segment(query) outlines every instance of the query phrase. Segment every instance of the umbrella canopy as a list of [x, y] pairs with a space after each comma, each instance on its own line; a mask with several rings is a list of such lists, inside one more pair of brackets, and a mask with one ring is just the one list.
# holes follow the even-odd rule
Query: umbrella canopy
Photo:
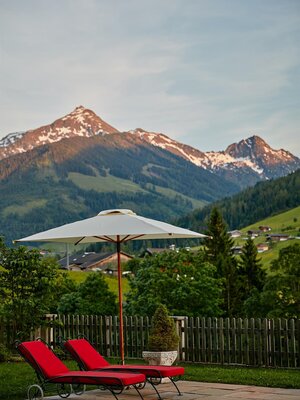
[[167, 239], [184, 238], [202, 238], [207, 236], [205, 235], [159, 221], [143, 217], [136, 215], [133, 211], [124, 209], [116, 209], [112, 210], [107, 210], [100, 212], [97, 216], [61, 226], [20, 239], [15, 242], [25, 242], [29, 241], [38, 242], [61, 242], [75, 244], [79, 244], [99, 242], [109, 242], [117, 244], [118, 262], [119, 309], [120, 325], [120, 354], [122, 363], [124, 363], [123, 319], [122, 306], [122, 290], [121, 279], [122, 273], [121, 269], [120, 250], [121, 244], [131, 240]]
[[116, 209], [118, 210], [108, 210], [102, 211], [96, 216], [65, 225], [42, 232], [17, 240], [16, 242], [36, 241], [39, 242], [60, 242], [76, 244], [82, 243], [105, 242], [126, 242], [130, 240], [165, 239], [180, 238], [203, 238], [205, 235], [159, 221], [139, 216], [130, 210]]

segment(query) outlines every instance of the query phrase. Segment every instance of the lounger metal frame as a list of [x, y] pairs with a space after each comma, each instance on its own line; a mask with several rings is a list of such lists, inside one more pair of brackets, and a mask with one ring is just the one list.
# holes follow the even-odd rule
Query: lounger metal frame
[[[152, 386], [155, 391], [157, 395], [159, 400], [163, 400], [156, 386], [162, 383], [162, 379], [167, 378], [162, 376], [159, 370], [154, 365], [152, 370], [148, 369], [147, 371], [151, 371], [151, 373], [156, 376], [149, 377], [145, 374], [147, 382]], [[60, 336], [58, 338], [58, 342], [62, 349], [72, 356], [75, 360], [81, 370], [87, 370], [87, 368], [81, 359], [78, 355], [67, 350], [64, 344], [67, 340]], [[175, 377], [167, 377], [176, 389], [179, 396], [183, 396], [177, 385], [176, 382], [180, 380], [181, 376]], [[108, 365], [108, 367], [102, 368], [97, 369], [96, 371], [100, 371], [102, 370], [109, 371], [124, 372], [124, 370], [120, 365], [120, 368], [114, 365], [111, 369]], [[98, 353], [98, 351], [85, 335], [79, 334], [76, 339], [85, 339]], [[139, 369], [133, 367], [132, 369], [129, 368], [125, 371], [136, 372], [141, 372], [137, 370]], [[144, 387], [139, 387], [140, 390]]]
[[[33, 384], [29, 386], [27, 391], [29, 400], [42, 400], [44, 397], [44, 392], [48, 384], [56, 384], [57, 394], [62, 398], [68, 398], [72, 392], [78, 395], [84, 394], [85, 389], [85, 384], [80, 383], [80, 379], [84, 379], [85, 377], [80, 377], [77, 375], [69, 375], [66, 377], [62, 376], [54, 377], [50, 379], [46, 378], [39, 364], [31, 354], [26, 350], [25, 352], [21, 351], [20, 347], [23, 343], [20, 341], [16, 341], [15, 346], [20, 355], [32, 366], [37, 376], [38, 384]], [[116, 385], [108, 385], [102, 382], [101, 381], [101, 377], [93, 377], [89, 376], [85, 379], [89, 381], [88, 385], [95, 385], [101, 390], [108, 390], [113, 395], [116, 400], [118, 400], [117, 395], [120, 395], [127, 386], [123, 386], [122, 380], [115, 376], [111, 377], [116, 381]], [[139, 384], [135, 385], [131, 385], [137, 392], [142, 400], [145, 400], [139, 390], [140, 389]], [[46, 345], [50, 351], [54, 353], [50, 345], [41, 338], [37, 338], [36, 341], [40, 341]], [[114, 372], [120, 373], [119, 370]], [[24, 353], [28, 353], [27, 357]], [[98, 373], [102, 371], [94, 371]]]

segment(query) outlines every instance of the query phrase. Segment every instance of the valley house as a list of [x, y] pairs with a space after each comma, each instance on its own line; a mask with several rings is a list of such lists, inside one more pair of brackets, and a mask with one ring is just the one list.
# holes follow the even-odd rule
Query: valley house
[[290, 237], [288, 234], [269, 234], [268, 236], [267, 234], [267, 239], [265, 240], [269, 241], [273, 241], [277, 242], [281, 241], [285, 241], [291, 238]]
[[[90, 252], [92, 253], [85, 252], [85, 253], [69, 257], [69, 268], [67, 265], [67, 256], [58, 261], [62, 269], [67, 269], [75, 271], [100, 271], [106, 274], [117, 276], [117, 253], [98, 253]], [[125, 263], [134, 257], [123, 252], [121, 252], [121, 263]], [[124, 271], [123, 274], [124, 275], [129, 271]]]

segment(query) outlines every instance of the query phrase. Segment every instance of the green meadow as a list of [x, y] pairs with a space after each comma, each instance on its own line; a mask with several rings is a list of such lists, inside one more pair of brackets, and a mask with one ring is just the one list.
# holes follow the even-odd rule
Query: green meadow
[[[280, 233], [289, 235], [293, 237], [300, 237], [300, 206], [286, 212], [261, 220], [240, 230], [242, 233], [242, 237], [235, 239], [235, 245], [240, 246], [244, 245], [248, 230], [259, 230], [259, 226], [268, 226], [272, 229], [270, 232], [262, 233], [262, 235], [254, 239], [255, 244], [266, 243], [266, 236], [269, 234]], [[267, 270], [272, 261], [278, 257], [280, 250], [295, 243], [300, 243], [300, 239], [296, 238], [270, 244], [269, 250], [258, 254], [263, 265]]]
[[[118, 281], [117, 277], [105, 275], [104, 273], [105, 281], [106, 281], [108, 285], [110, 290], [117, 295], [118, 295]], [[81, 283], [85, 280], [89, 273], [90, 272], [74, 271], [68, 271], [69, 274], [72, 279], [77, 283]], [[122, 278], [122, 288], [125, 295], [129, 290], [129, 283], [127, 278]]]

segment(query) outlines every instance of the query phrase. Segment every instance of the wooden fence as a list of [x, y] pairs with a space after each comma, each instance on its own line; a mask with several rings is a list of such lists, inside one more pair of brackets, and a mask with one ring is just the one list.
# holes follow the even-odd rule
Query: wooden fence
[[[206, 318], [174, 317], [180, 338], [179, 350], [179, 361], [229, 365], [240, 365], [273, 367], [300, 368], [300, 319], [276, 319]], [[83, 333], [104, 356], [115, 357], [119, 356], [119, 328], [118, 317], [52, 315], [47, 317], [51, 327], [38, 329], [34, 335], [42, 337], [54, 346], [58, 343], [59, 336], [66, 338], [74, 338]], [[124, 317], [124, 329], [125, 357], [130, 358], [141, 358], [143, 350], [147, 349], [148, 339], [151, 321], [148, 317], [138, 317]], [[1, 341], [1, 321], [0, 323], [0, 343]]]
[[187, 318], [184, 322], [181, 333], [180, 358], [186, 361], [209, 363], [226, 364], [296, 368], [300, 368], [300, 320], [272, 319], [210, 318]]

